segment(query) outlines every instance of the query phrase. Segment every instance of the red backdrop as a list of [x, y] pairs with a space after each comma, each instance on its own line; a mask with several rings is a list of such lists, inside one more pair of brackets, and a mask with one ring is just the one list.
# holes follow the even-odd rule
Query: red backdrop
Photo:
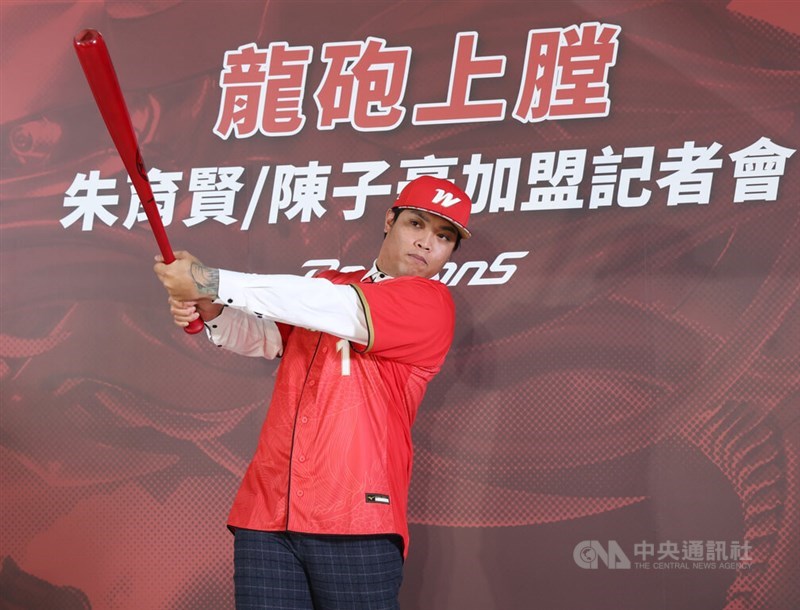
[[266, 410], [276, 364], [228, 355], [173, 328], [150, 262], [158, 248], [145, 226], [71, 48], [72, 36], [84, 27], [100, 29], [111, 51], [173, 244], [220, 268], [306, 274], [330, 266], [368, 266], [378, 251], [382, 217], [399, 185], [420, 172], [452, 177], [473, 195], [472, 239], [463, 244], [441, 278], [451, 286], [458, 308], [457, 337], [445, 367], [429, 389], [414, 428], [416, 458], [410, 499], [411, 545], [401, 600], [405, 609], [628, 608], [788, 609], [800, 606], [798, 501], [800, 293], [800, 9], [791, 2], [233, 2], [2, 2], [2, 125], [2, 252], [0, 594], [6, 608], [219, 608], [232, 606], [231, 541], [224, 519]]

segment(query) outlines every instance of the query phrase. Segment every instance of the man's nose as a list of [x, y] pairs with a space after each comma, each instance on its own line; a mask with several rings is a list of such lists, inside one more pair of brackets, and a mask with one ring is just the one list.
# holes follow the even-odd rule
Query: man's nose
[[429, 232], [425, 232], [424, 235], [419, 236], [416, 242], [419, 247], [430, 251], [433, 238], [433, 234]]

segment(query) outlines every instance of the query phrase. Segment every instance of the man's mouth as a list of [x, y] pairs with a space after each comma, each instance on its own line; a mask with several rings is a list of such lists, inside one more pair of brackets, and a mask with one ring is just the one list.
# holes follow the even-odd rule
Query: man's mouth
[[423, 265], [427, 265], [427, 260], [423, 257], [419, 255], [415, 254], [409, 254], [408, 256]]

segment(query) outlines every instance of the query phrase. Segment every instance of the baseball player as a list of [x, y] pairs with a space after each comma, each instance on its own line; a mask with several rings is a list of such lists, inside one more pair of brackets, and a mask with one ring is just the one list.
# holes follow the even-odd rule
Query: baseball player
[[281, 358], [273, 394], [254, 457], [243, 478], [227, 522], [234, 535], [234, 583], [237, 608], [287, 608], [323, 610], [397, 609], [403, 561], [408, 553], [407, 499], [412, 465], [411, 428], [428, 383], [440, 369], [453, 339], [455, 314], [453, 301], [445, 284], [430, 279], [440, 271], [462, 239], [470, 236], [467, 226], [472, 203], [465, 193], [448, 181], [426, 175], [409, 182], [385, 217], [385, 235], [377, 259], [367, 272], [324, 271], [313, 278], [285, 275], [256, 275], [209, 268], [187, 252], [176, 252], [176, 261], [166, 266], [158, 256], [154, 270], [168, 291], [172, 317], [182, 327], [201, 314], [212, 343], [246, 356]]

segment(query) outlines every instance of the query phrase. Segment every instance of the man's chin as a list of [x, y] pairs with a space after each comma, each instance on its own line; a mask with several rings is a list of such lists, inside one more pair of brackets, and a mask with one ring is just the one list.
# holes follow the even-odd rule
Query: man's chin
[[414, 277], [418, 277], [426, 279], [432, 277], [436, 273], [432, 274], [428, 273], [425, 269], [411, 267], [407, 267], [402, 269], [399, 276]]

